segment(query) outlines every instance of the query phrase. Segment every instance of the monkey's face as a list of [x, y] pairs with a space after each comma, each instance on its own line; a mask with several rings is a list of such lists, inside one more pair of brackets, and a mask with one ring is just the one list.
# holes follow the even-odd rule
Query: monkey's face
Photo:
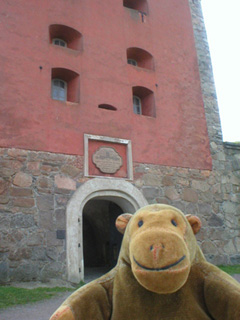
[[191, 264], [190, 259], [190, 255], [186, 241], [184, 237], [186, 229], [186, 222], [181, 215], [172, 210], [164, 210], [156, 212], [141, 211], [132, 217], [129, 231], [130, 235], [129, 251], [129, 255], [131, 263], [132, 272], [139, 283], [148, 290], [158, 293], [171, 293], [176, 291], [183, 286], [187, 279], [190, 271]]
[[118, 230], [122, 233], [126, 232], [122, 246], [122, 253], [126, 259], [130, 261], [132, 271], [136, 279], [142, 286], [151, 291], [161, 294], [166, 294], [175, 292], [181, 288], [186, 282], [191, 268], [191, 264], [195, 257], [197, 245], [196, 240], [194, 235], [201, 229], [201, 221], [196, 217], [190, 215], [186, 216], [179, 210], [170, 206], [157, 204], [147, 206], [137, 211], [134, 215], [128, 214], [124, 214], [118, 217], [116, 223]]

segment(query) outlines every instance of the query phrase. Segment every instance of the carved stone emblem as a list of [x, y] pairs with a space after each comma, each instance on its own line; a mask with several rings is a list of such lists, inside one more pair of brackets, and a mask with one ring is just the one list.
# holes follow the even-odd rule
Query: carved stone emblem
[[92, 158], [93, 162], [98, 169], [103, 173], [113, 174], [119, 170], [123, 163], [122, 158], [114, 148], [108, 147], [101, 147], [93, 154]]

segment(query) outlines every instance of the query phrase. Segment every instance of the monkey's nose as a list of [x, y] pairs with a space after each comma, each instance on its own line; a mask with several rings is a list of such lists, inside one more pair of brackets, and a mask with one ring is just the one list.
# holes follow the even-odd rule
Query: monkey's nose
[[160, 243], [160, 244], [151, 245], [150, 247], [150, 251], [152, 252], [154, 260], [156, 260], [160, 257], [159, 256], [164, 249], [165, 248], [164, 244]]

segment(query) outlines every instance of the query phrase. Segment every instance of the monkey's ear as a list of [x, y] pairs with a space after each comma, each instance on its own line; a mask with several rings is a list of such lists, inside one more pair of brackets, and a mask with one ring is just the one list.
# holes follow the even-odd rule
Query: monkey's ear
[[198, 217], [194, 216], [193, 216], [189, 214], [190, 215], [186, 215], [186, 217], [188, 221], [192, 228], [194, 234], [197, 234], [201, 228], [202, 224], [200, 219]]
[[134, 215], [127, 213], [123, 214], [121, 214], [116, 220], [115, 224], [117, 229], [120, 233], [124, 234], [126, 227], [129, 221], [132, 217]]

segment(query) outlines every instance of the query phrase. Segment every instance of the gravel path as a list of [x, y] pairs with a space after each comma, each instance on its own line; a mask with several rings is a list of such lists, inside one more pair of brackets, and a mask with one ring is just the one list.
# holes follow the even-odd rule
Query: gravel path
[[[48, 320], [53, 313], [72, 292], [60, 293], [53, 298], [46, 300], [42, 300], [42, 301], [29, 304], [16, 306], [5, 309], [0, 309], [0, 320]], [[85, 270], [88, 272], [85, 275], [85, 282], [88, 283], [106, 273], [107, 272], [106, 268], [93, 268]], [[61, 286], [68, 286], [67, 283], [61, 283], [52, 281], [50, 284], [32, 283], [12, 284], [13, 286], [24, 287], [30, 289], [40, 286], [53, 287], [60, 285]]]
[[48, 320], [52, 314], [60, 305], [71, 293], [72, 292], [67, 292], [51, 299], [42, 301], [35, 303], [24, 305], [22, 305], [0, 310], [0, 320]]
[[[47, 300], [31, 304], [29, 304], [21, 306], [17, 306], [2, 310], [1, 308], [0, 313], [0, 320], [48, 320], [49, 318], [52, 314], [60, 305], [71, 293], [72, 292], [67, 292], [63, 294], [62, 293], [57, 296], [57, 297]], [[234, 275], [234, 278], [238, 280], [240, 283], [240, 274], [236, 275]]]

